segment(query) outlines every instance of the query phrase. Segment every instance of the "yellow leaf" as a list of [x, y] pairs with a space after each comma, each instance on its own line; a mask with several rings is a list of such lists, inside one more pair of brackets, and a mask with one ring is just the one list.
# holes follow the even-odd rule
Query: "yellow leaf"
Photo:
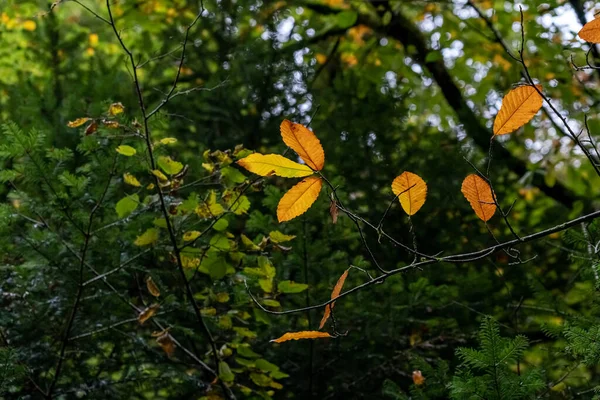
[[483, 221], [487, 221], [494, 215], [496, 208], [491, 189], [488, 183], [476, 174], [471, 174], [464, 179], [461, 190], [464, 196], [469, 202], [478, 217]]
[[24, 21], [22, 26], [23, 28], [24, 29], [28, 31], [35, 31], [37, 26], [36, 22], [32, 20], [28, 20]]
[[143, 246], [152, 244], [158, 240], [159, 236], [159, 230], [155, 228], [149, 228], [149, 229], [145, 231], [142, 235], [138, 236], [134, 242], [135, 246]]
[[128, 157], [132, 156], [136, 154], [136, 152], [135, 148], [132, 147], [127, 145], [121, 145], [116, 148], [116, 151], [120, 154]]
[[600, 43], [600, 19], [595, 19], [585, 24], [578, 34], [579, 37], [584, 40], [591, 43]]
[[284, 195], [279, 202], [277, 212], [278, 221], [282, 222], [290, 220], [302, 214], [308, 210], [317, 199], [322, 186], [322, 180], [318, 177], [308, 177], [303, 180], [294, 186], [286, 193]]
[[427, 184], [417, 175], [410, 172], [403, 172], [402, 174], [395, 178], [391, 186], [393, 192], [398, 198], [404, 211], [411, 216], [415, 214], [422, 207], [425, 202], [427, 194]]
[[198, 231], [190, 231], [184, 233], [183, 238], [184, 241], [192, 241], [199, 237], [202, 234]]
[[99, 42], [99, 38], [98, 34], [95, 33], [91, 33], [88, 38], [89, 44], [92, 48], [93, 47], [97, 46]]
[[79, 118], [75, 120], [68, 122], [67, 126], [71, 128], [75, 128], [81, 126], [87, 122], [91, 120], [91, 118]]
[[313, 172], [307, 165], [303, 165], [290, 160], [280, 155], [274, 154], [262, 155], [264, 154], [255, 153], [237, 161], [238, 164], [249, 171], [262, 176], [266, 176], [275, 175], [288, 178], [303, 177], [313, 174]]
[[138, 316], [138, 322], [143, 325], [146, 321], [156, 314], [156, 312], [159, 308], [159, 304], [153, 304], [141, 311], [139, 315]]
[[329, 333], [325, 332], [313, 331], [302, 331], [300, 332], [289, 332], [285, 334], [279, 338], [272, 340], [270, 342], [280, 343], [291, 340], [308, 339], [322, 338], [326, 338], [333, 337]]
[[[530, 85], [525, 85], [512, 90], [504, 97], [501, 108], [495, 119], [493, 129], [494, 135], [499, 135], [511, 133], [519, 128], [529, 122], [540, 109], [543, 103], [543, 99], [534, 87]], [[536, 88], [541, 91], [541, 86], [536, 84]]]
[[[349, 272], [347, 269], [340, 277], [337, 282], [331, 294], [331, 299], [338, 297], [342, 289]], [[325, 307], [325, 311], [320, 324], [319, 329], [322, 329], [328, 319], [333, 308], [336, 302], [332, 302], [334, 303], [329, 304]]]
[[151, 170], [152, 174], [158, 178], [159, 180], [164, 182], [168, 181], [168, 178], [159, 170]]
[[146, 279], [146, 283], [148, 291], [155, 297], [159, 297], [160, 295], [160, 291], [158, 287], [153, 280], [151, 276], [148, 276]]
[[323, 148], [319, 140], [312, 131], [300, 124], [294, 123], [288, 120], [284, 120], [281, 124], [280, 129], [283, 140], [285, 144], [294, 150], [304, 161], [311, 169], [319, 171], [323, 168], [325, 159]]
[[177, 140], [176, 138], [168, 137], [169, 138], [164, 138], [160, 140], [160, 143], [166, 145], [173, 144], [177, 142]]
[[108, 128], [112, 129], [116, 129], [120, 127], [120, 125], [117, 121], [107, 120], [103, 120], [102, 123]]
[[123, 176], [124, 182], [132, 186], [139, 187], [141, 186], [141, 184], [137, 179], [136, 177], [128, 173], [125, 173]]
[[125, 107], [119, 102], [118, 102], [110, 105], [108, 112], [110, 115], [114, 116], [124, 112]]

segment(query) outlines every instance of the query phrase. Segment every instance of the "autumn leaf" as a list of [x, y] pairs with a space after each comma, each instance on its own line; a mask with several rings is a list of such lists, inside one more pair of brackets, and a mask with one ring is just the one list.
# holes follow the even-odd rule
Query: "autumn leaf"
[[286, 333], [282, 336], [276, 339], [271, 340], [271, 342], [280, 343], [291, 340], [308, 339], [322, 338], [326, 338], [333, 337], [329, 333], [325, 332], [313, 331], [303, 331], [299, 332], [290, 332]]
[[464, 179], [461, 190], [463, 194], [468, 201], [478, 217], [484, 221], [488, 221], [494, 214], [496, 210], [496, 206], [494, 200], [489, 184], [476, 174], [471, 174]]
[[201, 232], [197, 231], [189, 231], [184, 233], [183, 238], [184, 241], [192, 241], [198, 238], [201, 234]]
[[146, 282], [147, 288], [150, 294], [155, 297], [159, 297], [160, 295], [160, 291], [158, 287], [153, 280], [151, 276], [149, 276], [146, 278]]
[[[347, 269], [340, 277], [337, 282], [331, 294], [331, 299], [334, 299], [339, 296], [349, 272]], [[336, 302], [333, 302], [325, 307], [325, 311], [320, 324], [319, 329], [322, 329], [327, 321], [334, 306]]]
[[171, 336], [166, 329], [163, 334], [162, 334], [156, 338], [156, 341], [166, 353], [168, 357], [171, 357], [175, 350], [175, 344]]
[[143, 325], [146, 321], [156, 314], [157, 311], [159, 307], [159, 304], [153, 304], [141, 311], [139, 315], [138, 316], [138, 322]]
[[108, 112], [109, 114], [113, 116], [123, 113], [125, 107], [119, 102], [118, 103], [114, 103], [110, 105]]
[[425, 380], [420, 370], [414, 370], [412, 374], [413, 383], [417, 386], [423, 385]]
[[68, 122], [67, 126], [71, 128], [75, 128], [81, 126], [87, 122], [91, 120], [91, 118], [79, 118], [75, 120]]
[[288, 178], [303, 177], [313, 174], [313, 171], [306, 165], [300, 164], [290, 160], [280, 155], [274, 154], [262, 155], [264, 154], [255, 153], [237, 161], [239, 165], [251, 172], [263, 176], [275, 175]]
[[578, 36], [582, 39], [590, 43], [600, 43], [600, 19], [594, 19], [584, 25], [582, 29], [578, 32]]
[[96, 132], [98, 127], [98, 126], [97, 122], [93, 121], [86, 127], [85, 134], [87, 136], [92, 134]]
[[323, 148], [319, 140], [312, 131], [300, 124], [294, 123], [288, 120], [284, 120], [281, 124], [280, 129], [283, 140], [285, 144], [294, 150], [304, 161], [311, 169], [319, 171], [323, 168], [325, 159]]
[[302, 214], [308, 210], [317, 199], [322, 186], [322, 180], [318, 177], [308, 177], [303, 180], [294, 186], [286, 193], [284, 195], [279, 202], [277, 212], [278, 221], [282, 222], [290, 220]]
[[137, 179], [136, 177], [128, 173], [125, 173], [123, 176], [124, 182], [129, 185], [137, 187], [139, 187], [142, 185], [141, 184]]
[[493, 131], [494, 135], [499, 135], [511, 133], [519, 128], [529, 122], [540, 109], [543, 103], [543, 99], [536, 89], [541, 91], [542, 87], [537, 84], [535, 88], [530, 85], [525, 85], [512, 90], [504, 97], [501, 107], [494, 122]]
[[337, 202], [332, 198], [330, 202], [330, 210], [329, 208], [331, 219], [332, 217], [332, 223], [335, 224], [337, 223], [338, 215], [338, 211]]
[[414, 215], [422, 207], [426, 200], [427, 192], [427, 184], [417, 175], [410, 172], [404, 172], [393, 180], [392, 185], [392, 192], [397, 196], [404, 211], [410, 216]]
[[121, 145], [116, 148], [116, 151], [120, 154], [128, 157], [132, 156], [136, 154], [136, 149], [130, 146], [126, 145]]

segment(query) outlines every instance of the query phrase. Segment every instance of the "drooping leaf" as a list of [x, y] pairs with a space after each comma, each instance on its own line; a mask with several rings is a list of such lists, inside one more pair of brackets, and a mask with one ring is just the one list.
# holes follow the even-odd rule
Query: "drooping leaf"
[[138, 181], [136, 177], [131, 174], [127, 173], [126, 172], [123, 176], [124, 182], [129, 185], [136, 187], [141, 187], [141, 183]]
[[74, 128], [82, 126], [82, 125], [91, 120], [91, 118], [83, 117], [85, 118], [77, 118], [76, 120], [68, 122], [67, 126], [71, 128]]
[[406, 171], [394, 179], [391, 187], [393, 192], [398, 198], [402, 207], [407, 214], [411, 216], [413, 215], [422, 207], [426, 200], [427, 192], [427, 186], [421, 177], [413, 173]]
[[542, 87], [536, 84], [536, 88], [530, 85], [525, 85], [512, 90], [503, 98], [502, 105], [498, 113], [494, 122], [493, 131], [494, 135], [499, 135], [511, 133], [519, 128], [529, 122], [540, 109], [543, 103], [543, 99], [536, 89], [541, 91]]
[[298, 283], [288, 280], [283, 281], [279, 282], [278, 287], [279, 291], [286, 294], [299, 293], [304, 291], [308, 288], [307, 284]]
[[116, 151], [120, 154], [128, 157], [132, 156], [136, 154], [136, 149], [130, 146], [126, 145], [121, 145], [116, 148]]
[[201, 232], [197, 231], [187, 231], [189, 232], [185, 232], [183, 236], [183, 240], [187, 242], [188, 241], [192, 241], [199, 237], [201, 234]]
[[152, 174], [158, 178], [159, 180], [164, 182], [168, 181], [168, 178], [159, 170], [151, 170]]
[[469, 202], [478, 217], [484, 221], [488, 221], [494, 214], [496, 210], [496, 206], [494, 200], [491, 189], [488, 183], [479, 176], [475, 174], [469, 174], [463, 181], [461, 189], [464, 196]]
[[146, 277], [146, 285], [148, 290], [151, 295], [155, 297], [159, 297], [160, 295], [160, 291], [157, 285], [156, 284], [153, 280], [151, 276]]
[[298, 154], [310, 168], [318, 171], [322, 169], [325, 161], [324, 150], [319, 140], [314, 133], [304, 126], [300, 124], [294, 123], [288, 120], [284, 120], [281, 124], [280, 131], [284, 142]]
[[284, 234], [279, 231], [270, 231], [269, 236], [270, 240], [274, 243], [282, 243], [293, 240], [296, 236], [294, 235], [288, 235]]
[[307, 177], [293, 187], [286, 193], [284, 195], [279, 202], [277, 212], [278, 221], [282, 222], [290, 220], [302, 214], [308, 210], [317, 199], [322, 186], [322, 180], [318, 177]]
[[118, 216], [120, 219], [124, 218], [129, 215], [138, 207], [139, 201], [139, 197], [136, 193], [132, 195], [128, 195], [122, 199], [117, 203], [115, 208]]
[[86, 136], [94, 134], [97, 130], [98, 126], [98, 124], [96, 121], [92, 121], [86, 128], [85, 130], [85, 134]]
[[154, 243], [158, 240], [159, 236], [159, 230], [155, 228], [148, 228], [142, 235], [138, 236], [134, 242], [135, 246], [142, 246], [149, 245]]
[[277, 154], [270, 154], [266, 155], [255, 153], [237, 161], [239, 165], [251, 172], [261, 176], [266, 176], [275, 175], [289, 178], [311, 176], [314, 172], [306, 165], [300, 164], [286, 158]]
[[138, 322], [143, 325], [146, 321], [156, 314], [157, 311], [159, 307], [159, 304], [152, 304], [140, 312], [138, 316]]
[[302, 331], [298, 332], [289, 332], [276, 339], [271, 340], [271, 342], [280, 343], [291, 340], [309, 339], [322, 338], [328, 338], [333, 337], [329, 333], [325, 332], [313, 331]]
[[179, 173], [183, 168], [183, 164], [179, 162], [172, 160], [171, 157], [165, 156], [159, 156], [157, 162], [160, 168], [165, 172], [170, 175], [174, 175]]
[[590, 43], [600, 43], [600, 19], [597, 18], [587, 23], [586, 23], [578, 33], [578, 36], [582, 39]]
[[[349, 272], [347, 269], [340, 277], [337, 282], [331, 294], [331, 299], [338, 297], [342, 289]], [[328, 319], [335, 304], [335, 302], [329, 304], [325, 307], [325, 311], [319, 326], [319, 329], [322, 329]]]
[[219, 372], [219, 376], [222, 380], [226, 382], [230, 382], [234, 380], [235, 376], [231, 370], [228, 364], [224, 361], [219, 361], [218, 368]]
[[171, 336], [168, 332], [166, 329], [163, 333], [156, 338], [156, 341], [166, 353], [168, 357], [171, 357], [175, 350], [175, 344]]

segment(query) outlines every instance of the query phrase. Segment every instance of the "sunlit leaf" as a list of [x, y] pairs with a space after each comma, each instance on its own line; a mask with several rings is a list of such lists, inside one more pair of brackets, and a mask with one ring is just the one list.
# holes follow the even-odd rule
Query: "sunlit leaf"
[[328, 338], [333, 337], [329, 333], [325, 332], [313, 331], [302, 331], [298, 332], [289, 332], [276, 339], [271, 340], [271, 342], [280, 343], [291, 340], [309, 339], [322, 338]]
[[124, 182], [129, 185], [137, 187], [141, 187], [141, 183], [137, 180], [137, 178], [131, 174], [127, 173], [126, 172], [123, 176]]
[[414, 370], [412, 374], [413, 383], [418, 386], [423, 385], [425, 379], [423, 376], [421, 371], [419, 370]]
[[270, 231], [269, 236], [270, 240], [274, 243], [282, 243], [293, 240], [296, 236], [292, 235], [288, 235], [284, 234], [279, 231]]
[[91, 118], [79, 118], [75, 120], [68, 122], [67, 126], [71, 128], [75, 128], [81, 126], [87, 122], [91, 120]]
[[255, 153], [237, 161], [238, 164], [251, 172], [261, 176], [267, 176], [274, 175], [291, 178], [298, 177], [304, 177], [313, 174], [313, 171], [306, 165], [300, 164], [290, 160], [280, 155], [274, 154], [262, 155], [264, 154]]
[[172, 137], [167, 137], [169, 138], [164, 138], [160, 140], [160, 143], [166, 145], [173, 144], [177, 142], [177, 139]]
[[426, 200], [427, 192], [427, 184], [417, 175], [410, 172], [403, 172], [402, 174], [395, 178], [391, 186], [393, 193], [397, 196], [404, 211], [409, 215], [414, 215], [422, 207]]
[[117, 147], [116, 150], [119, 154], [130, 157], [136, 154], [136, 152], [135, 148], [132, 147], [127, 145], [121, 145]]
[[151, 276], [146, 277], [146, 285], [149, 292], [149, 293], [155, 297], [159, 297], [160, 295], [160, 291], [158, 287], [154, 281], [153, 280]]
[[468, 201], [478, 217], [484, 221], [488, 221], [494, 214], [496, 210], [496, 206], [494, 200], [491, 189], [488, 183], [479, 176], [475, 174], [471, 174], [464, 179], [461, 190], [463, 194]]
[[189, 231], [184, 233], [183, 238], [184, 241], [192, 241], [198, 238], [201, 234], [201, 232], [197, 231]]
[[164, 182], [168, 181], [168, 178], [159, 170], [151, 170], [152, 174], [158, 178], [159, 180]]
[[159, 230], [155, 228], [149, 228], [149, 229], [145, 231], [142, 235], [138, 236], [134, 242], [135, 246], [144, 246], [149, 245], [154, 243], [158, 240], [159, 236]]
[[141, 311], [138, 316], [138, 321], [141, 325], [142, 324], [155, 315], [159, 307], [159, 304], [153, 304]]
[[279, 282], [278, 287], [279, 291], [286, 294], [299, 293], [304, 291], [308, 288], [307, 284], [298, 283], [288, 280], [283, 281]]
[[125, 107], [119, 102], [118, 102], [110, 105], [108, 112], [110, 115], [114, 116], [124, 112]]
[[174, 175], [180, 172], [183, 168], [183, 164], [179, 162], [173, 160], [169, 157], [165, 156], [159, 156], [157, 162], [160, 168], [165, 172], [170, 175]]
[[600, 43], [600, 19], [597, 18], [585, 24], [578, 34], [579, 37], [584, 40], [591, 43]]
[[325, 159], [323, 148], [319, 140], [314, 133], [304, 126], [300, 124], [294, 123], [288, 120], [284, 120], [281, 124], [280, 129], [283, 140], [285, 144], [294, 150], [304, 161], [311, 169], [319, 171], [323, 168]]
[[137, 194], [132, 194], [134, 195], [129, 195], [120, 200], [116, 205], [115, 209], [119, 218], [124, 218], [132, 213], [138, 206], [139, 202], [139, 198]]
[[[340, 277], [337, 282], [331, 294], [331, 299], [338, 297], [342, 289], [349, 272], [347, 269]], [[319, 326], [319, 329], [322, 329], [328, 319], [335, 304], [335, 302], [329, 304], [325, 307], [325, 311]]]
[[536, 88], [530, 85], [525, 85], [512, 90], [503, 98], [501, 107], [494, 122], [493, 131], [494, 135], [499, 135], [511, 133], [519, 128], [529, 122], [540, 109], [543, 103], [543, 99], [535, 88], [541, 91], [542, 87], [536, 84]]
[[302, 214], [308, 210], [317, 199], [322, 186], [322, 180], [318, 177], [308, 177], [303, 180], [290, 189], [281, 199], [278, 204], [277, 213], [278, 221], [282, 222], [290, 220]]

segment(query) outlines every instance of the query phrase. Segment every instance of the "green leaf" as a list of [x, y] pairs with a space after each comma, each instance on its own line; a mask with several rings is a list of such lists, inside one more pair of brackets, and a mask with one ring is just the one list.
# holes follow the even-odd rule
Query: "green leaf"
[[144, 246], [149, 245], [154, 243], [158, 240], [160, 232], [157, 228], [149, 228], [141, 235], [137, 237], [134, 243], [137, 246]]
[[281, 305], [278, 301], [271, 299], [264, 299], [263, 302], [264, 305], [271, 307], [280, 307]]
[[438, 51], [429, 51], [431, 52], [427, 53], [425, 60], [426, 63], [435, 62], [436, 62], [443, 59], [443, 58], [442, 54]]
[[258, 358], [261, 356], [260, 355], [256, 353], [248, 346], [244, 346], [240, 345], [237, 349], [237, 353], [241, 356], [247, 358], [253, 359], [254, 358]]
[[282, 281], [278, 284], [278, 288], [280, 292], [285, 293], [299, 293], [307, 289], [309, 285], [305, 284], [297, 283], [292, 281], [286, 280], [287, 281]]
[[217, 231], [221, 232], [225, 230], [229, 226], [229, 222], [225, 219], [222, 218], [215, 223], [212, 228]]
[[218, 369], [219, 371], [219, 376], [223, 381], [228, 382], [232, 382], [235, 378], [235, 376], [231, 370], [228, 364], [224, 361], [219, 361]]
[[344, 29], [349, 28], [355, 24], [357, 20], [358, 15], [356, 11], [349, 10], [338, 13], [336, 16], [336, 21], [339, 28]]
[[174, 175], [180, 172], [183, 168], [183, 164], [179, 162], [173, 160], [169, 157], [165, 156], [159, 156], [157, 162], [160, 168], [166, 173], [170, 175]]
[[263, 359], [257, 359], [255, 362], [256, 367], [260, 369], [265, 372], [274, 372], [279, 370], [278, 366], [267, 361]]
[[130, 157], [136, 154], [136, 152], [135, 148], [132, 147], [127, 145], [121, 145], [117, 147], [116, 150], [119, 154]]
[[125, 197], [118, 202], [117, 203], [115, 208], [119, 218], [121, 219], [126, 217], [132, 213], [138, 206], [139, 202], [139, 197], [136, 193], [132, 195], [129, 195]]
[[270, 232], [269, 236], [272, 242], [277, 243], [282, 243], [293, 240], [293, 239], [297, 237], [293, 235], [288, 235], [284, 234], [279, 231], [274, 231]]
[[201, 266], [201, 271], [208, 273], [213, 280], [217, 280], [221, 279], [226, 275], [227, 271], [227, 263], [224, 258], [217, 253], [209, 253], [207, 257], [202, 261]]
[[229, 186], [236, 184], [243, 183], [246, 179], [245, 175], [237, 169], [229, 166], [221, 169], [221, 175], [226, 185]]

